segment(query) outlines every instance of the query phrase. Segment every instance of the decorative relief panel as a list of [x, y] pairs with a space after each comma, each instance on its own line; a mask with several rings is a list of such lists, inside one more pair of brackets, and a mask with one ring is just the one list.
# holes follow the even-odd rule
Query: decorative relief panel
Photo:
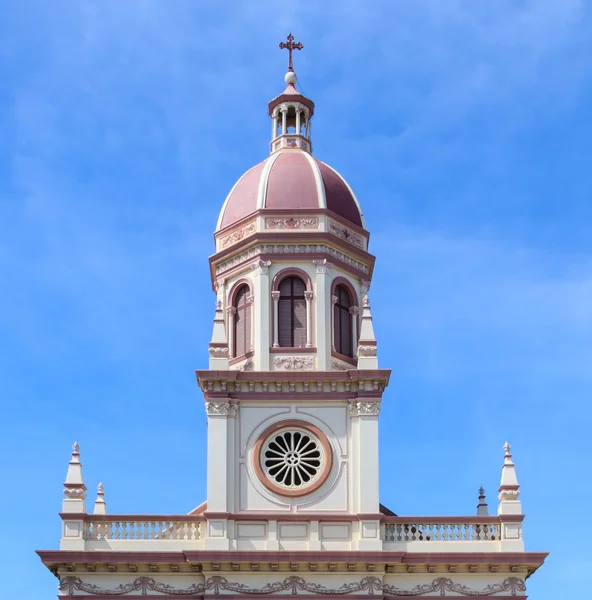
[[297, 218], [289, 217], [287, 218], [266, 218], [265, 223], [266, 229], [317, 229], [320, 221], [316, 218]]
[[232, 245], [236, 243], [242, 239], [256, 232], [256, 226], [255, 222], [251, 222], [233, 231], [220, 239], [220, 244], [222, 248], [225, 248]]
[[271, 582], [259, 588], [251, 587], [244, 583], [232, 582], [221, 576], [213, 576], [206, 579], [204, 583], [196, 583], [186, 588], [176, 588], [171, 585], [159, 582], [149, 577], [140, 577], [129, 583], [121, 584], [115, 588], [107, 589], [85, 582], [74, 576], [61, 577], [59, 588], [63, 595], [74, 596], [78, 591], [91, 595], [104, 595], [123, 596], [134, 592], [140, 595], [154, 595], [148, 592], [155, 592], [171, 595], [186, 596], [203, 594], [207, 591], [214, 595], [218, 595], [222, 592], [231, 592], [235, 594], [256, 595], [280, 594], [285, 591], [292, 595], [304, 594], [321, 596], [357, 594], [364, 592], [369, 595], [410, 596], [445, 596], [450, 592], [466, 596], [488, 596], [505, 593], [504, 595], [515, 596], [526, 591], [524, 580], [514, 577], [506, 578], [503, 582], [488, 585], [480, 589], [472, 588], [444, 577], [436, 578], [430, 583], [417, 585], [410, 589], [403, 589], [383, 582], [377, 577], [369, 576], [334, 588], [330, 588], [318, 583], [310, 582], [300, 576], [289, 576], [281, 581]]
[[291, 370], [313, 370], [314, 362], [312, 357], [279, 356], [275, 356], [274, 359], [274, 365], [276, 369]]
[[336, 223], [330, 220], [329, 225], [329, 232], [361, 248], [365, 247], [364, 239], [362, 237], [351, 230]]

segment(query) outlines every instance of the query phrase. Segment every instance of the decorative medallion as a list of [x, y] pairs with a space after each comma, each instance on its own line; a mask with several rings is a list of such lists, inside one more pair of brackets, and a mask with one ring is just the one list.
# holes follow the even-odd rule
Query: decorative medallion
[[254, 445], [253, 458], [254, 469], [260, 481], [272, 492], [285, 496], [300, 496], [308, 494], [316, 490], [326, 481], [332, 467], [332, 451], [330, 443], [321, 430], [305, 421], [290, 420], [275, 424], [264, 431]]

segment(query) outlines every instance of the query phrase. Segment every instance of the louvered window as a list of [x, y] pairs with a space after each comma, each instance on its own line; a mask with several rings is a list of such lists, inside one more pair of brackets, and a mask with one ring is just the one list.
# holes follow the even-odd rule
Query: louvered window
[[251, 350], [251, 304], [249, 301], [250, 294], [248, 285], [244, 285], [238, 291], [235, 297], [234, 306], [235, 310], [234, 319], [234, 356], [236, 357], [244, 355]]
[[337, 352], [348, 357], [353, 357], [352, 345], [352, 316], [349, 311], [352, 305], [350, 296], [348, 290], [342, 285], [338, 285], [335, 289], [335, 295], [337, 299], [334, 305], [334, 347]]
[[280, 347], [302, 347], [306, 346], [306, 317], [305, 284], [299, 277], [288, 277], [281, 281], [279, 287], [280, 297], [278, 303], [278, 341]]

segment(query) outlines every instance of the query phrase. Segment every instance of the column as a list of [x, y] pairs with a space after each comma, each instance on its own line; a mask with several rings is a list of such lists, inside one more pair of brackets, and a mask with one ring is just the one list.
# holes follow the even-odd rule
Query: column
[[279, 347], [279, 337], [278, 339], [279, 331], [279, 307], [280, 291], [272, 291], [271, 294], [273, 301], [273, 347], [275, 348]]
[[281, 110], [282, 116], [282, 135], [288, 134], [287, 133], [287, 108], [286, 106], [282, 106], [280, 110]]
[[300, 135], [301, 112], [299, 108], [298, 107], [296, 110], [296, 134], [299, 135]]
[[358, 341], [357, 336], [358, 338], [358, 324], [359, 306], [352, 306], [349, 310], [352, 320], [352, 347], [354, 356], [355, 358], [357, 346]]
[[329, 370], [331, 363], [331, 303], [330, 296], [332, 263], [325, 259], [312, 261], [316, 267], [316, 288], [315, 292], [316, 302], [316, 319], [315, 321], [317, 353], [317, 370]]
[[278, 117], [276, 112], [273, 117], [272, 124], [272, 141], [277, 137]]
[[304, 296], [305, 296], [306, 304], [306, 347], [309, 348], [313, 346], [312, 341], [313, 338], [312, 333], [312, 307], [313, 291], [305, 291]]
[[253, 317], [254, 321], [254, 332], [253, 345], [254, 355], [253, 359], [255, 371], [266, 371], [270, 370], [270, 353], [269, 353], [271, 341], [270, 322], [270, 291], [269, 268], [271, 261], [264, 261], [260, 260], [251, 266], [253, 273], [254, 295], [258, 300], [254, 305]]
[[231, 306], [226, 309], [227, 314], [228, 330], [229, 357], [231, 358], [235, 357], [235, 321], [236, 307]]

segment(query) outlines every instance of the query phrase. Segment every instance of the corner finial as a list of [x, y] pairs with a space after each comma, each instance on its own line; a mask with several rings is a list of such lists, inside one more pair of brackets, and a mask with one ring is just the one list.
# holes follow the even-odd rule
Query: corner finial
[[64, 483], [64, 494], [65, 498], [62, 503], [62, 512], [67, 513], [84, 513], [86, 509], [84, 501], [86, 497], [86, 487], [84, 483], [82, 471], [82, 464], [80, 461], [79, 445], [76, 441], [72, 447], [71, 459], [69, 463], [65, 482]]
[[521, 514], [522, 508], [521, 503], [518, 499], [520, 495], [519, 490], [520, 486], [518, 482], [514, 462], [512, 461], [511, 446], [506, 441], [503, 447], [504, 451], [504, 462], [502, 466], [502, 472], [500, 486], [498, 491], [500, 503], [498, 509], [498, 514]]
[[102, 482], [100, 482], [97, 487], [97, 499], [95, 500], [93, 514], [106, 514], [106, 503], [104, 499], [104, 487]]
[[479, 494], [478, 498], [479, 502], [477, 506], [477, 516], [488, 516], [488, 506], [485, 500], [485, 489], [481, 486], [479, 490]]
[[357, 349], [358, 365], [358, 369], [378, 369], [377, 347], [377, 343], [374, 330], [373, 328], [369, 297], [365, 293], [362, 303], [362, 312], [360, 320], [360, 329]]

